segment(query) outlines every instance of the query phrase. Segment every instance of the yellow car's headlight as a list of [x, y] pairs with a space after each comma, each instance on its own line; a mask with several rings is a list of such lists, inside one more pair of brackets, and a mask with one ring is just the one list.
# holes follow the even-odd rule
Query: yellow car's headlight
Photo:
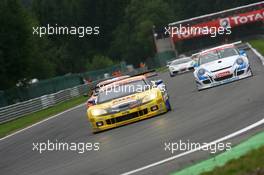
[[157, 98], [157, 92], [152, 92], [147, 95], [142, 99], [142, 103], [144, 103], [148, 102]]
[[102, 115], [107, 114], [107, 111], [103, 109], [92, 109], [91, 112], [92, 116], [98, 116]]

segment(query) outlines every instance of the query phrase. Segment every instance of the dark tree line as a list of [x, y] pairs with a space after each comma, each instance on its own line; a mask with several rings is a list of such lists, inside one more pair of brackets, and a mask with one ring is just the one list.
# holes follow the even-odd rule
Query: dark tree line
[[[27, 80], [34, 78], [43, 79], [64, 74], [82, 72], [102, 68], [119, 62], [123, 60], [129, 63], [137, 65], [149, 57], [153, 57], [155, 53], [152, 35], [152, 27], [165, 25], [171, 22], [242, 5], [255, 2], [254, 0], [234, 1], [226, 0], [188, 0], [115, 0], [111, 1], [107, 0], [0, 0], [0, 76], [1, 84], [0, 89], [3, 90], [15, 86], [18, 81]], [[100, 26], [100, 36], [88, 36], [81, 38], [74, 36], [49, 36], [39, 37], [32, 34], [32, 27], [37, 26], [45, 26], [48, 24], [62, 26]]]

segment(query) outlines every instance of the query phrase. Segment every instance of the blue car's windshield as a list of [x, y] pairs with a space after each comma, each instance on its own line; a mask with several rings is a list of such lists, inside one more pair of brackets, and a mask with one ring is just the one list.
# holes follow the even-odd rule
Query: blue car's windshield
[[228, 57], [237, 55], [239, 54], [235, 48], [224, 48], [226, 49], [216, 50], [210, 51], [200, 55], [199, 60], [199, 65], [205, 64], [213, 61], [217, 61], [216, 60]]
[[200, 56], [199, 59], [199, 65], [205, 64], [216, 60], [220, 59], [217, 52], [216, 51], [213, 51], [209, 52]]

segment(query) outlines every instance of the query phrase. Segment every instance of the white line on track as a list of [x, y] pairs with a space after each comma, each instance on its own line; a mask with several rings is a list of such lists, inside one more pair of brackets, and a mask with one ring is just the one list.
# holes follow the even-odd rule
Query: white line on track
[[264, 67], [264, 56], [257, 51], [256, 49], [251, 46], [251, 44], [247, 43], [247, 44], [252, 51], [257, 55], [262, 62], [262, 63]]
[[13, 133], [2, 138], [0, 138], [0, 142], [1, 141], [10, 137], [24, 131], [29, 129], [35, 126], [45, 122], [52, 119], [62, 115], [63, 114], [67, 113], [68, 112], [78, 108], [84, 105], [85, 104], [81, 104], [79, 105], [74, 107], [62, 112], [50, 117], [43, 120], [41, 120], [41, 121], [27, 127], [17, 131]]
[[[264, 117], [263, 119], [242, 129], [226, 136], [219, 139], [211, 142], [196, 149], [190, 150], [186, 152], [167, 158], [162, 160], [145, 166], [122, 174], [120, 175], [128, 175], [132, 174], [151, 168], [162, 164], [173, 160], [184, 156], [200, 150], [207, 147], [215, 144], [232, 138], [250, 130], [264, 124]], [[27, 127], [23, 129], [17, 131], [0, 139], [0, 141], [1, 141], [19, 133], [29, 129], [35, 126], [45, 122], [49, 120], [57, 117], [68, 112], [78, 108], [84, 105], [85, 104], [81, 104], [79, 105], [62, 112], [43, 120]], [[247, 43], [250, 48], [261, 60], [263, 65], [264, 65], [264, 57], [255, 49], [248, 43]]]
[[264, 118], [259, 121], [244, 128], [233, 133], [216, 140], [211, 142], [207, 144], [197, 148], [197, 149], [190, 150], [180, 154], [164, 159], [148, 165], [142, 167], [122, 174], [120, 175], [128, 175], [140, 172], [141, 171], [154, 167], [162, 164], [173, 160], [184, 156], [195, 152], [203, 149], [207, 147], [215, 144], [232, 138], [250, 130], [259, 126], [263, 124], [264, 124]]

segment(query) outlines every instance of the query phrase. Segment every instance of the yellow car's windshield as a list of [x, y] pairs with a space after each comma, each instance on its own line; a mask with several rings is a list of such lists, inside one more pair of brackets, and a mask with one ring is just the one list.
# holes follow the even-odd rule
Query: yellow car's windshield
[[142, 92], [150, 88], [150, 86], [144, 79], [130, 82], [123, 84], [114, 84], [108, 88], [104, 90], [99, 92], [98, 97], [98, 103], [102, 103], [115, 99], [123, 97], [136, 93]]

